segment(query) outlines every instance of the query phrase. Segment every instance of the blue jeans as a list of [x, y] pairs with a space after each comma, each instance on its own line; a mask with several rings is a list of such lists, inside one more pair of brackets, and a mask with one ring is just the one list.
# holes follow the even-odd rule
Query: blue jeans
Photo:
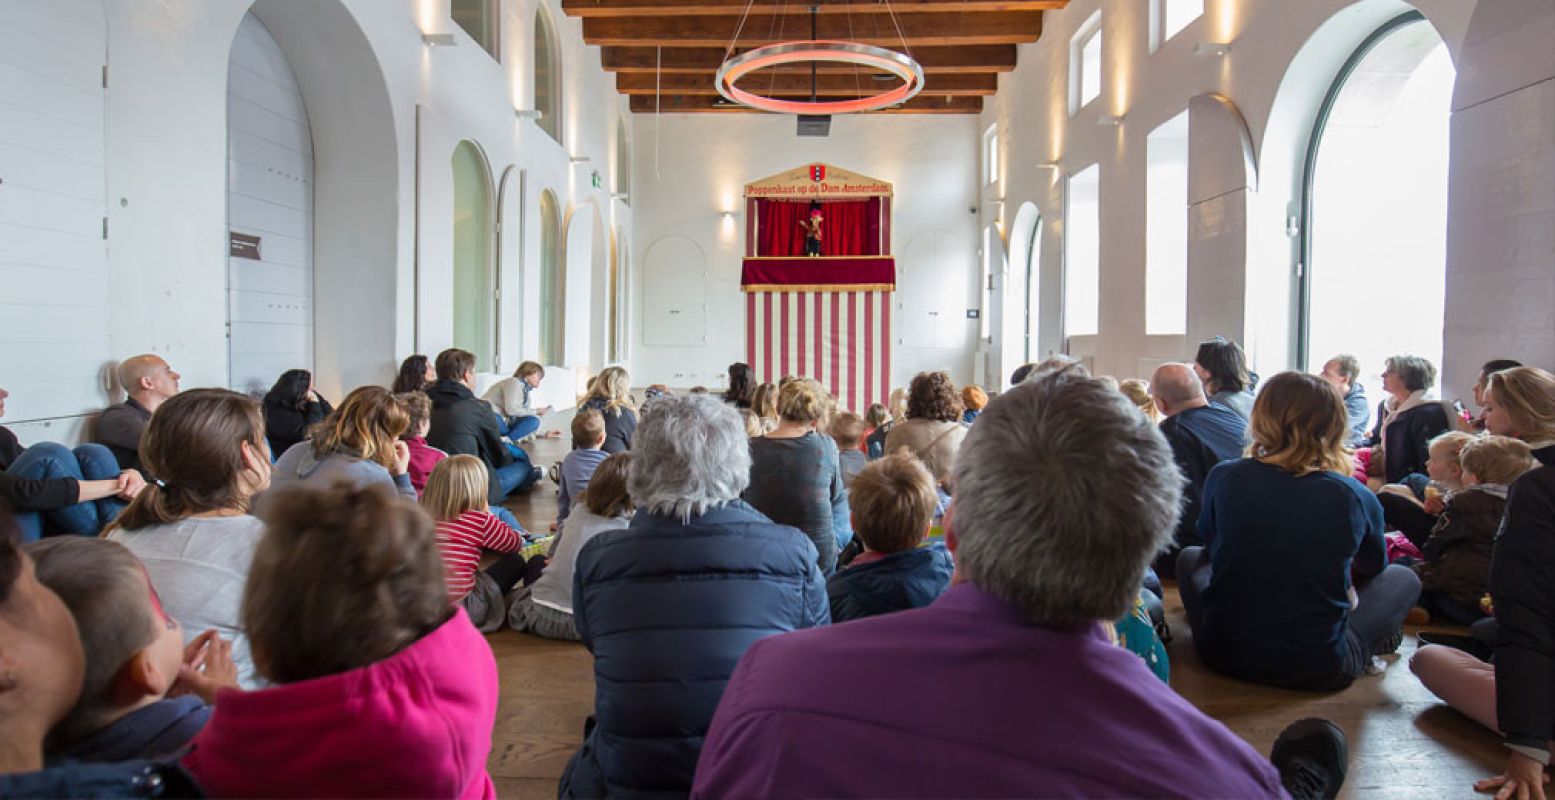
[[[31, 446], [19, 456], [7, 471], [15, 477], [29, 479], [116, 480], [120, 472], [117, 460], [107, 448], [99, 444], [85, 444], [71, 450], [57, 443], [45, 442]], [[63, 508], [17, 512], [16, 518], [21, 528], [23, 543], [35, 541], [44, 535], [46, 522], [49, 532], [96, 536], [106, 524], [112, 521], [127, 504], [115, 495], [93, 501], [80, 502]]]
[[[538, 478], [537, 472], [533, 467], [527, 456], [520, 451], [513, 462], [494, 470], [503, 498], [534, 483]], [[500, 501], [501, 497], [494, 500]]]
[[500, 505], [494, 504], [489, 506], [488, 511], [492, 514], [515, 530], [521, 532], [526, 531], [510, 510]]
[[516, 442], [538, 431], [541, 425], [540, 417], [534, 415], [505, 418], [498, 414], [499, 427], [504, 435]]

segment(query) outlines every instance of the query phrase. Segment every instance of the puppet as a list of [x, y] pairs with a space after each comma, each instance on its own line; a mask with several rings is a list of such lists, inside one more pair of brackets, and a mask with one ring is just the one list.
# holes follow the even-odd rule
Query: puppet
[[805, 255], [811, 257], [817, 257], [821, 255], [821, 244], [823, 236], [822, 228], [823, 218], [820, 208], [812, 206], [808, 219], [802, 219], [797, 222], [805, 230]]

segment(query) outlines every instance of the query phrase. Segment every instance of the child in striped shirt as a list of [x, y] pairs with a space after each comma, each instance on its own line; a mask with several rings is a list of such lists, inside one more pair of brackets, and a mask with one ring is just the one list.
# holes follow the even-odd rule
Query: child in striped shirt
[[[462, 604], [473, 622], [482, 632], [488, 633], [500, 629], [507, 612], [504, 596], [521, 581], [527, 585], [537, 578], [543, 566], [543, 556], [536, 556], [532, 568], [519, 551], [531, 539], [525, 531], [512, 527], [490, 512], [487, 505], [488, 476], [485, 465], [477, 456], [456, 455], [439, 462], [429, 477], [422, 504], [435, 521], [437, 542], [445, 565], [447, 590], [451, 602]], [[507, 554], [483, 570], [479, 566], [483, 550]]]

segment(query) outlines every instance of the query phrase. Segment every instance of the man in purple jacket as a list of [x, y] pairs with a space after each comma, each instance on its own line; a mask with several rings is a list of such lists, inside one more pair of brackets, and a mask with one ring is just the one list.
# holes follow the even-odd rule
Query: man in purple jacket
[[1073, 367], [1036, 376], [993, 401], [969, 433], [956, 460], [954, 506], [945, 531], [958, 568], [953, 587], [930, 607], [761, 639], [746, 652], [724, 693], [698, 761], [693, 798], [1009, 796], [1247, 797], [1332, 796], [1344, 776], [1345, 746], [1339, 729], [1316, 719], [1296, 724], [1274, 747], [1279, 769], [1155, 678], [1140, 658], [1111, 642], [1105, 630], [1130, 607], [1150, 558], [1172, 539], [1182, 483], [1170, 449], [1158, 431], [1116, 391]]

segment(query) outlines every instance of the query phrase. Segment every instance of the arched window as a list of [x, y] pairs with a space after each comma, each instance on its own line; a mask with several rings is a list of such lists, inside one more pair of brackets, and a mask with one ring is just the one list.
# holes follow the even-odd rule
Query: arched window
[[560, 257], [560, 211], [555, 195], [547, 188], [540, 195], [540, 245], [541, 249], [540, 280], [540, 360], [546, 364], [560, 364], [563, 357], [564, 296], [565, 288]]
[[631, 169], [631, 153], [624, 120], [618, 119], [616, 135], [616, 151], [615, 192], [620, 195], [624, 203], [630, 205]]
[[561, 109], [561, 78], [560, 57], [552, 27], [544, 11], [537, 11], [535, 16], [533, 54], [534, 61], [533, 74], [534, 81], [533, 92], [535, 110], [540, 112], [538, 126], [557, 141], [561, 141], [560, 113]]
[[495, 297], [492, 266], [493, 244], [492, 186], [486, 160], [477, 145], [467, 140], [456, 145], [451, 161], [453, 180], [453, 266], [454, 328], [453, 345], [475, 354], [478, 371], [494, 369], [495, 332]]
[[1299, 363], [1314, 371], [1335, 354], [1350, 353], [1359, 358], [1364, 375], [1377, 376], [1387, 356], [1409, 353], [1441, 363], [1444, 303], [1450, 104], [1456, 74], [1444, 42], [1417, 11], [1397, 17], [1368, 37], [1341, 68], [1317, 115], [1307, 154], [1303, 196], [1303, 230], [1298, 327]]

